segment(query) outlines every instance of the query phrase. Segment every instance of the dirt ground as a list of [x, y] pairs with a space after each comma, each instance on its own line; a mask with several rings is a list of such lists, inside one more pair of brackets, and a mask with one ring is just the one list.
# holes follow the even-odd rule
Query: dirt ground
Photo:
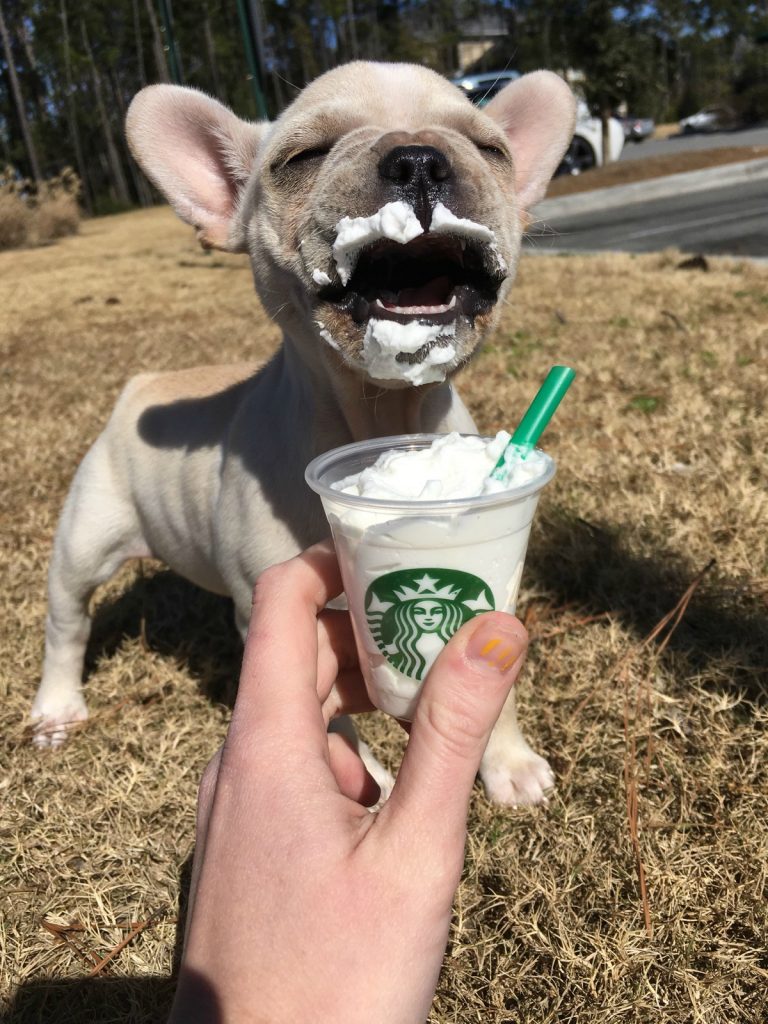
[[642, 159], [614, 163], [590, 170], [580, 175], [570, 176], [564, 175], [557, 178], [550, 185], [547, 195], [552, 197], [588, 191], [599, 188], [630, 184], [672, 174], [708, 169], [726, 164], [768, 158], [768, 146], [735, 146], [715, 149], [647, 156]]
[[[512, 425], [552, 362], [569, 362], [579, 375], [545, 441], [560, 469], [541, 500], [519, 606], [533, 639], [521, 686], [521, 720], [532, 743], [552, 760], [558, 786], [548, 809], [501, 810], [488, 805], [478, 785], [472, 803], [466, 863], [432, 1020], [443, 1024], [615, 1024], [757, 1024], [768, 1018], [768, 719], [767, 268], [727, 259], [710, 260], [709, 271], [680, 269], [678, 253], [644, 256], [526, 256], [499, 331], [462, 377], [459, 384], [483, 432]], [[2, 622], [0, 633], [0, 972], [6, 1021], [54, 1024], [163, 1021], [168, 1011], [188, 881], [197, 782], [225, 732], [240, 653], [228, 602], [200, 592], [154, 562], [132, 563], [97, 593], [86, 684], [92, 719], [60, 752], [38, 752], [23, 729], [41, 664], [47, 564], [57, 517], [74, 469], [104, 422], [123, 382], [138, 370], [267, 357], [279, 340], [255, 298], [243, 258], [200, 253], [190, 232], [165, 208], [86, 222], [79, 236], [42, 249], [0, 254]], [[404, 743], [400, 729], [378, 714], [365, 719], [363, 732], [383, 759], [396, 767]]]

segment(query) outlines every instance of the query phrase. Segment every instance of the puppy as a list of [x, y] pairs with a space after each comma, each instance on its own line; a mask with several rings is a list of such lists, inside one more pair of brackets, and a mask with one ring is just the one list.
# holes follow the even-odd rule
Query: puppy
[[[79, 467], [61, 516], [51, 561], [44, 669], [31, 714], [38, 746], [56, 746], [65, 739], [68, 724], [88, 717], [80, 687], [92, 592], [128, 558], [155, 556], [201, 587], [233, 597], [240, 633], [246, 632], [254, 582], [265, 567], [292, 556], [328, 533], [321, 507], [304, 483], [304, 468], [315, 455], [351, 441], [410, 432], [477, 431], [450, 381], [452, 375], [469, 361], [495, 322], [513, 280], [528, 210], [540, 199], [573, 134], [574, 97], [561, 78], [543, 71], [521, 77], [479, 110], [445, 79], [420, 66], [355, 62], [330, 71], [309, 85], [274, 123], [246, 123], [214, 100], [194, 90], [166, 85], [149, 86], [136, 96], [127, 115], [127, 137], [136, 159], [205, 246], [248, 253], [261, 303], [283, 330], [283, 344], [269, 363], [140, 374], [124, 388], [108, 424]], [[548, 764], [531, 750], [518, 729], [512, 697], [488, 745], [480, 774], [490, 800], [502, 804], [536, 803], [553, 782]], [[371, 765], [386, 790], [390, 779]]]

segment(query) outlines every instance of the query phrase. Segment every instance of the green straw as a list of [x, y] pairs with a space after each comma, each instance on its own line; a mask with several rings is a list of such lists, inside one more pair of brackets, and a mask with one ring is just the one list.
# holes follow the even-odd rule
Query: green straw
[[514, 452], [524, 459], [533, 448], [545, 430], [575, 376], [575, 372], [572, 368], [564, 366], [553, 366], [530, 405], [490, 474], [491, 478], [504, 482], [507, 476], [507, 463]]

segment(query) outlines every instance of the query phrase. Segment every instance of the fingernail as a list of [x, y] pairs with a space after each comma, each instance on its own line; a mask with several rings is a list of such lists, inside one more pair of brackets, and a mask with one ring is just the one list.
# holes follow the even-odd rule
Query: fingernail
[[492, 620], [480, 623], [477, 629], [468, 642], [466, 652], [469, 659], [484, 667], [490, 667], [503, 674], [512, 669], [526, 649], [526, 639], [520, 628], [511, 617], [509, 624], [500, 621], [495, 615]]

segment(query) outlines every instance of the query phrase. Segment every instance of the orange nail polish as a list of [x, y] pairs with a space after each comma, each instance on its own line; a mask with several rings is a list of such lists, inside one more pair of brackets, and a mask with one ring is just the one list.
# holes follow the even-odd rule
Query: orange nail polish
[[515, 625], [510, 616], [510, 632], [505, 631], [505, 623], [491, 620], [480, 625], [468, 643], [466, 651], [469, 658], [500, 673], [506, 673], [516, 662], [525, 649], [525, 636], [520, 634], [520, 627]]
[[486, 656], [502, 642], [499, 638], [495, 638], [488, 641], [479, 653], [481, 657], [488, 657]]

